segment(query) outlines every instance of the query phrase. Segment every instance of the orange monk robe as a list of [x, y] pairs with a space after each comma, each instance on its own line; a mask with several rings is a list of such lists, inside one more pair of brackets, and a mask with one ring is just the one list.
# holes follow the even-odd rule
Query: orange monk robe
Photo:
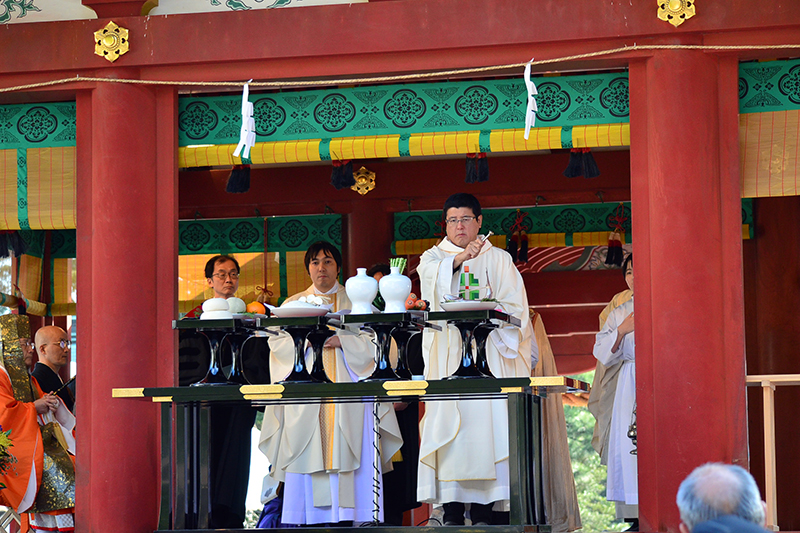
[[[0, 372], [0, 424], [4, 431], [11, 430], [10, 436], [13, 446], [8, 450], [18, 461], [9, 465], [4, 474], [0, 475], [0, 480], [6, 487], [0, 491], [0, 504], [13, 508], [18, 514], [28, 510], [35, 500], [38, 486], [40, 485], [43, 468], [43, 443], [34, 403], [22, 402], [15, 399], [10, 379], [6, 371], [3, 368]], [[44, 394], [34, 379], [31, 380], [35, 396], [40, 397]]]

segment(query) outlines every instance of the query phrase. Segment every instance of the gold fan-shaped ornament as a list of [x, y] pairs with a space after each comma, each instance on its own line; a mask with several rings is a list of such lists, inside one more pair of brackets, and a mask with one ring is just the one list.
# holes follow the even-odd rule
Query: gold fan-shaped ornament
[[695, 9], [695, 0], [657, 0], [658, 6], [658, 18], [671, 24], [676, 27], [680, 25], [686, 20], [692, 17], [696, 14]]

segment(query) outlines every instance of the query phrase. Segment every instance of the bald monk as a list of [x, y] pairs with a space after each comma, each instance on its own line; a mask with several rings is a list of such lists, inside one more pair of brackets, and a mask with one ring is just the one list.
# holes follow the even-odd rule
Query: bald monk
[[63, 387], [64, 383], [59, 374], [60, 370], [69, 362], [70, 348], [69, 335], [61, 328], [57, 326], [45, 326], [36, 331], [35, 344], [39, 359], [34, 368], [32, 375], [45, 393], [57, 393], [69, 410], [74, 413], [74, 392], [67, 387]]
[[13, 467], [0, 474], [0, 482], [6, 486], [0, 492], [0, 504], [13, 508], [18, 513], [31, 513], [30, 525], [33, 532], [74, 532], [75, 481], [74, 466], [75, 442], [73, 432], [76, 420], [56, 395], [43, 393], [36, 380], [29, 376], [26, 359], [32, 358], [32, 351], [22, 348], [30, 339], [29, 317], [11, 314], [0, 317], [0, 329], [3, 341], [2, 360], [0, 367], [0, 423], [5, 431], [11, 430], [10, 436], [13, 446], [10, 451], [17, 460]]

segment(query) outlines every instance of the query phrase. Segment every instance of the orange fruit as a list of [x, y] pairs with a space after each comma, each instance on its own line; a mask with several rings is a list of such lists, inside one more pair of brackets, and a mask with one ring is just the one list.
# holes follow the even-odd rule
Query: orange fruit
[[245, 310], [249, 313], [260, 314], [266, 314], [266, 308], [264, 304], [255, 300], [254, 302], [248, 303]]

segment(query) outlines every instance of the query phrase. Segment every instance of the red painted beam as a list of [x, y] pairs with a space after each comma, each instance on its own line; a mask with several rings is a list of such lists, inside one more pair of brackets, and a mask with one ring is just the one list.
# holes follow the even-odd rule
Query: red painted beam
[[[121, 66], [153, 69], [142, 72], [145, 78], [168, 74], [177, 78], [231, 80], [319, 77], [348, 74], [410, 72], [448, 68], [523, 62], [533, 57], [544, 59], [644, 42], [677, 42], [688, 37], [700, 42], [705, 34], [715, 34], [715, 42], [725, 41], [722, 30], [741, 32], [739, 36], [757, 33], [762, 39], [779, 38], [779, 31], [795, 37], [780, 42], [796, 41], [796, 28], [800, 21], [800, 4], [793, 2], [762, 2], [756, 11], [748, 3], [732, 2], [703, 6], [704, 11], [677, 29], [657, 19], [654, 6], [644, 2], [622, 2], [600, 6], [592, 0], [545, 1], [532, 10], [529, 2], [517, 0], [417, 0], [288, 9], [143, 17], [115, 17], [115, 22], [130, 30], [131, 51], [117, 61]], [[93, 32], [105, 25], [106, 19], [52, 23], [43, 32], [40, 24], [6, 25], [0, 33], [0, 50], [26, 50], [26, 54], [4, 54], [0, 75], [37, 72], [109, 75], [113, 67], [93, 52]], [[626, 66], [626, 58], [603, 58], [572, 64], [572, 68]], [[102, 13], [114, 4], [94, 1]], [[559, 69], [556, 64], [543, 70]], [[28, 58], [38, 57], [33, 65]]]

